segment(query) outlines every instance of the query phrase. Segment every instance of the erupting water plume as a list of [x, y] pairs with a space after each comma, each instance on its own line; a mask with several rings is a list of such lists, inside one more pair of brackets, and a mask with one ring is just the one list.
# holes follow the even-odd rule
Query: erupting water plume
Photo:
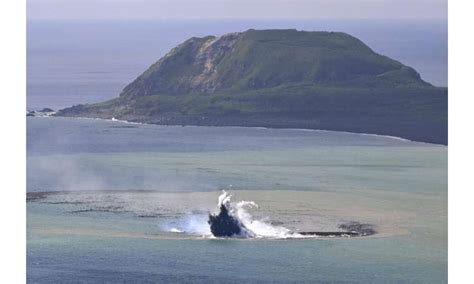
[[276, 238], [303, 237], [300, 234], [291, 232], [289, 229], [279, 226], [274, 226], [259, 220], [254, 220], [250, 213], [247, 212], [246, 208], [258, 208], [258, 205], [252, 201], [241, 201], [235, 204], [230, 203], [232, 195], [224, 191], [218, 198], [218, 203], [219, 213], [215, 214], [210, 214], [208, 222], [210, 226], [211, 233], [217, 237], [267, 237]]

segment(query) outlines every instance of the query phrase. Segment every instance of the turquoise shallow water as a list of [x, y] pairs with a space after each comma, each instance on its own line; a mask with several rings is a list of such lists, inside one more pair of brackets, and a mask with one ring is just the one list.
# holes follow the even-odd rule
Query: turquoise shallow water
[[[74, 282], [78, 280], [86, 282], [117, 282], [144, 283], [173, 281], [186, 282], [218, 283], [229, 282], [273, 282], [368, 283], [441, 283], [446, 281], [445, 267], [435, 262], [423, 261], [424, 257], [407, 258], [410, 249], [401, 239], [354, 240], [336, 240], [315, 241], [311, 240], [289, 241], [245, 241], [223, 240], [143, 240], [119, 238], [68, 237], [70, 238], [54, 238], [36, 242], [28, 247], [28, 277], [30, 281], [57, 282]], [[383, 247], [401, 247], [395, 254], [388, 255]]]
[[[166, 282], [245, 282], [396, 283], [445, 283], [447, 279], [447, 147], [411, 142], [392, 138], [336, 132], [222, 127], [172, 127], [128, 124], [121, 122], [56, 118], [28, 118], [27, 192], [62, 191], [27, 201], [27, 259], [28, 281], [32, 283], [123, 282], [147, 283]], [[378, 233], [374, 237], [343, 239], [281, 240], [220, 240], [204, 238], [200, 234], [208, 212], [215, 210], [216, 199], [222, 187], [232, 192], [237, 200], [254, 200], [261, 206], [251, 212], [255, 218], [282, 225], [292, 230], [331, 230], [344, 221], [357, 221], [376, 225]], [[178, 234], [170, 232], [171, 227], [196, 229], [196, 233]]]
[[[435, 191], [446, 191], [446, 147], [376, 136], [336, 132], [227, 127], [195, 127], [138, 125], [119, 122], [82, 119], [52, 118], [33, 118], [28, 120], [28, 191], [130, 189], [145, 189], [161, 191], [201, 191], [225, 188], [231, 185], [238, 188], [267, 189], [337, 190], [349, 190], [360, 188], [388, 187], [394, 190], [414, 192]], [[434, 181], [427, 183], [427, 179]]]

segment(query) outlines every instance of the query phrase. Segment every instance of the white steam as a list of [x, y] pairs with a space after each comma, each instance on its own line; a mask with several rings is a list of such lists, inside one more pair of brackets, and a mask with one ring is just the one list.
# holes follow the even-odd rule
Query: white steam
[[208, 215], [189, 215], [184, 217], [183, 217], [168, 223], [163, 223], [162, 228], [166, 231], [173, 233], [182, 233], [206, 237], [211, 237], [212, 235], [209, 226], [207, 222]]

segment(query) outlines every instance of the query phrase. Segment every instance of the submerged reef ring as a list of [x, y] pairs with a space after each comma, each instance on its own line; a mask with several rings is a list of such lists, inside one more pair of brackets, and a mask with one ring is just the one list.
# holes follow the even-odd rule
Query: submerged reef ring
[[[209, 214], [207, 202], [212, 193], [206, 193], [206, 203], [205, 208], [195, 202], [194, 198], [176, 198], [176, 194], [155, 193], [144, 191], [65, 191], [61, 192], [28, 192], [26, 198], [30, 206], [41, 206], [45, 208], [52, 206], [60, 206], [59, 210], [68, 218], [72, 215], [79, 215], [85, 218], [104, 218], [108, 219], [107, 214], [115, 214], [119, 220], [125, 220], [124, 226], [128, 226], [128, 219], [139, 220], [140, 224], [155, 224], [159, 222], [160, 232], [166, 232], [162, 237], [242, 238], [247, 239], [311, 239], [363, 237], [377, 234], [375, 225], [339, 218], [338, 223], [322, 218], [314, 218], [323, 214], [315, 211], [310, 211], [303, 216], [299, 215], [303, 221], [295, 220], [293, 209], [284, 204], [278, 203], [274, 210], [266, 211], [278, 214], [270, 217], [257, 218], [251, 214], [250, 209], [259, 207], [254, 201], [231, 202], [231, 195], [224, 191], [218, 198], [217, 211]], [[261, 196], [255, 195], [257, 200], [261, 200]], [[281, 216], [278, 212], [285, 212]], [[252, 196], [255, 192], [249, 192]], [[310, 227], [319, 228], [314, 230]], [[285, 227], [292, 224], [292, 227]]]
[[322, 231], [308, 232], [310, 231], [302, 232], [297, 233], [304, 236], [327, 237], [357, 237], [368, 236], [376, 234], [375, 225], [361, 223], [354, 221], [350, 221], [352, 222], [344, 223], [338, 226], [339, 230], [340, 229], [344, 231], [336, 231], [332, 232], [328, 231]]

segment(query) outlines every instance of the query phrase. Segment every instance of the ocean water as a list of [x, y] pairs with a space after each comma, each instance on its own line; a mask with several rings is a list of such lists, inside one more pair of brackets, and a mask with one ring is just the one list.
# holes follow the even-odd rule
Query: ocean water
[[[231, 127], [160, 126], [101, 120], [42, 117], [28, 117], [27, 122], [27, 280], [31, 283], [280, 283], [445, 283], [447, 279], [447, 147], [382, 136], [325, 131]], [[321, 21], [87, 21], [28, 21], [27, 74], [27, 105], [30, 110], [48, 107], [57, 109], [80, 103], [90, 103], [116, 97], [122, 88], [175, 45], [192, 36], [216, 35], [253, 28], [289, 28], [344, 31], [359, 37], [375, 50], [416, 68], [425, 80], [440, 86], [447, 86], [447, 23], [443, 21]], [[209, 236], [208, 214], [217, 210], [217, 199], [223, 189], [233, 194], [233, 201], [253, 201], [260, 206], [246, 209], [253, 221], [266, 225], [269, 230], [282, 227], [294, 232], [311, 231], [336, 231], [341, 223], [354, 222], [373, 225], [378, 233], [370, 237], [294, 239], [271, 237], [252, 239], [215, 239]]]
[[229, 32], [242, 31], [252, 28], [260, 29], [271, 28], [295, 28], [301, 30], [322, 30], [347, 32], [361, 39], [377, 52], [386, 55], [415, 68], [425, 80], [437, 86], [447, 86], [447, 20], [355, 20], [261, 21], [237, 20], [229, 21], [169, 21], [29, 21], [27, 27], [27, 107], [32, 110], [47, 107], [58, 109], [81, 103], [93, 103], [116, 97], [124, 87], [172, 48], [192, 36], [221, 35]]
[[[162, 282], [224, 283], [247, 282], [289, 283], [294, 282], [350, 283], [443, 283], [447, 281], [447, 147], [413, 142], [391, 137], [336, 132], [234, 127], [191, 127], [146, 125], [107, 120], [28, 117], [27, 156], [27, 261], [28, 281], [32, 283], [117, 282], [151, 283]], [[248, 209], [253, 219], [274, 228], [283, 227], [294, 232], [305, 231], [336, 231], [340, 224], [353, 221], [376, 226], [377, 234], [369, 237], [345, 238], [281, 239], [277, 236], [254, 239], [223, 240], [210, 238], [206, 215], [216, 211], [217, 198], [223, 188], [231, 193], [234, 201], [247, 200], [256, 202], [260, 207]]]

